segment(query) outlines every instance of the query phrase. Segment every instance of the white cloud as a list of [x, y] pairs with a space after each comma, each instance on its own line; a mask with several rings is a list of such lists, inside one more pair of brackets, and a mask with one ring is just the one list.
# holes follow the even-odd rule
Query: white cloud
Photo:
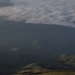
[[0, 8], [0, 14], [1, 18], [3, 15], [3, 19], [17, 21], [23, 21], [27, 23], [42, 23], [51, 24], [49, 23], [58, 24], [71, 24], [75, 23], [75, 7], [74, 9], [75, 5], [75, 0], [64, 0], [66, 1], [62, 0], [58, 1], [60, 0], [45, 0], [47, 1], [43, 0], [11, 0], [14, 4], [14, 6], [12, 6]]

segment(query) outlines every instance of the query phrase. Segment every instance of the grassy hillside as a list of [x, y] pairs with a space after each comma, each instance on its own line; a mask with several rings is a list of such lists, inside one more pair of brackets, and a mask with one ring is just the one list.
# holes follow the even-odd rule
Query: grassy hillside
[[22, 74], [13, 74], [16, 75], [75, 75], [75, 72], [71, 72], [61, 71], [49, 71], [49, 72], [38, 74], [30, 73], [32, 74], [27, 73], [29, 74], [26, 73]]
[[26, 66], [21, 68], [21, 70], [18, 70], [20, 71], [15, 74], [12, 75], [75, 75], [75, 72], [74, 71], [66, 70], [49, 70], [41, 67], [35, 63], [31, 63], [33, 64], [30, 64]]

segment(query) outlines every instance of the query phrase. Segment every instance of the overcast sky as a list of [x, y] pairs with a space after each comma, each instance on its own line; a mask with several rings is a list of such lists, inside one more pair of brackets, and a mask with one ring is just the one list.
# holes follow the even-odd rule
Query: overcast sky
[[24, 21], [26, 23], [37, 23], [52, 24], [50, 23], [55, 24], [74, 25], [75, 23], [75, 0], [0, 0], [1, 1], [6, 1], [11, 4], [13, 4], [12, 6], [10, 5], [6, 7], [7, 6], [3, 7], [0, 7], [0, 14], [1, 18], [2, 16], [4, 17], [0, 19], [2, 19], [14, 21]]

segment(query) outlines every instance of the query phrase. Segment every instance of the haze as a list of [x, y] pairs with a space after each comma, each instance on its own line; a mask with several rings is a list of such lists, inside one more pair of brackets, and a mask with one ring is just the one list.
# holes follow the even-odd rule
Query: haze
[[71, 26], [75, 27], [74, 25], [75, 23], [75, 0], [0, 0], [0, 2], [9, 2], [7, 3], [12, 4], [12, 6], [10, 5], [6, 7], [7, 6], [0, 7], [0, 13], [1, 19], [5, 20], [18, 21], [20, 21], [18, 22], [22, 21], [26, 23], [36, 23], [51, 24], [57, 24]]

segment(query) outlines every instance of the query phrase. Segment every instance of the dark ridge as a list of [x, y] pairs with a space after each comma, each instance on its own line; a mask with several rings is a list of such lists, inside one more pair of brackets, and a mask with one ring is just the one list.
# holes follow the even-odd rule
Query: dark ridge
[[31, 45], [33, 41], [35, 44], [35, 40], [38, 41], [38, 42], [41, 46], [40, 50], [42, 48], [44, 50], [46, 50], [46, 53], [50, 52], [55, 54], [60, 53], [75, 53], [75, 45], [74, 47], [75, 43], [75, 28], [68, 27], [56, 25], [52, 25], [40, 24], [32, 24], [28, 23], [28, 24], [21, 22], [4, 21], [3, 21], [0, 21], [0, 34], [1, 38], [0, 36], [0, 41], [7, 43], [7, 42], [15, 45], [16, 46], [22, 46], [24, 49], [23, 45], [24, 47], [24, 43], [26, 45], [30, 45], [25, 48], [30, 47], [31, 49]]
[[[55, 59], [54, 56], [61, 54], [75, 54], [75, 28], [68, 27], [56, 25], [38, 24], [33, 24], [20, 22], [4, 21], [0, 20], [0, 71], [4, 70], [2, 71], [8, 70], [7, 72], [11, 70], [13, 70], [17, 68], [20, 68], [22, 66], [26, 66], [27, 64], [35, 62], [46, 66], [46, 65], [48, 66], [52, 64], [53, 66], [54, 67], [49, 67], [49, 68], [58, 69], [65, 69], [61, 67], [62, 64], [66, 65], [64, 64], [66, 63], [59, 62], [56, 57]], [[61, 64], [60, 66], [56, 65], [57, 67], [58, 68], [54, 68], [56, 67], [54, 66], [56, 63]], [[19, 50], [14, 50], [14, 49], [18, 49]], [[70, 66], [67, 67], [70, 68]]]

